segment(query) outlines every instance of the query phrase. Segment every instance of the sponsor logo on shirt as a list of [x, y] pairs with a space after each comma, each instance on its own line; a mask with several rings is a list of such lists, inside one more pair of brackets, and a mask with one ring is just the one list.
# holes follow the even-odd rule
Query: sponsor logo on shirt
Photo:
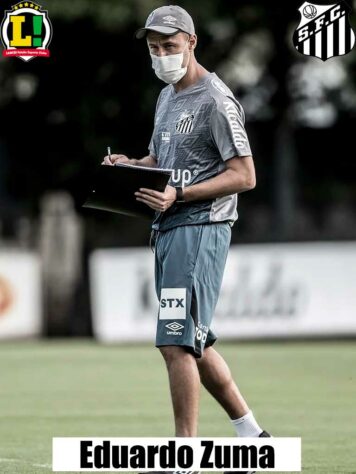
[[240, 147], [244, 147], [247, 141], [248, 141], [244, 131], [241, 127], [239, 121], [239, 113], [236, 106], [233, 102], [229, 101], [224, 101], [223, 103], [228, 119], [231, 129], [235, 146], [239, 148]]
[[162, 288], [161, 293], [159, 313], [159, 319], [186, 319], [186, 288]]
[[170, 132], [162, 132], [162, 142], [170, 142]]
[[175, 128], [177, 132], [178, 133], [183, 134], [187, 134], [191, 133], [193, 129], [194, 113], [186, 110], [178, 117]]
[[191, 182], [192, 176], [191, 171], [187, 169], [175, 169], [172, 173], [171, 178], [172, 182], [176, 184], [180, 183], [181, 187], [183, 187], [189, 183]]

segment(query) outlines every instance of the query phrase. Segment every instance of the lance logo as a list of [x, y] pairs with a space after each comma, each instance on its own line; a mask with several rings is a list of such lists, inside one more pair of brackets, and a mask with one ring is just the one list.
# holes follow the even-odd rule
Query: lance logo
[[351, 51], [355, 43], [355, 35], [349, 23], [348, 15], [352, 9], [343, 0], [338, 3], [326, 5], [313, 4], [309, 2], [304, 2], [299, 9], [301, 16], [301, 21], [293, 36], [293, 43], [298, 52], [304, 55], [317, 57], [325, 61], [332, 57], [344, 55]]
[[48, 12], [35, 3], [31, 2], [22, 2], [12, 6], [12, 10], [5, 11], [5, 16], [2, 22], [0, 34], [2, 42], [5, 48], [3, 51], [3, 56], [8, 57], [18, 57], [27, 62], [36, 57], [50, 57], [50, 52], [48, 48], [52, 38], [52, 26], [48, 16]]

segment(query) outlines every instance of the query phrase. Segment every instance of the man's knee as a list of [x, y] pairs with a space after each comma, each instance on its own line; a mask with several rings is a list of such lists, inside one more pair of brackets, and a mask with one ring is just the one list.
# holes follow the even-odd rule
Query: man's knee
[[160, 346], [159, 349], [168, 367], [172, 364], [171, 363], [179, 359], [188, 358], [194, 358], [194, 356], [190, 353], [188, 351], [185, 347], [179, 346]]
[[201, 357], [197, 359], [197, 364], [198, 368], [203, 367], [210, 363], [211, 363], [213, 357], [216, 352], [210, 345], [209, 347], [205, 348], [203, 352]]

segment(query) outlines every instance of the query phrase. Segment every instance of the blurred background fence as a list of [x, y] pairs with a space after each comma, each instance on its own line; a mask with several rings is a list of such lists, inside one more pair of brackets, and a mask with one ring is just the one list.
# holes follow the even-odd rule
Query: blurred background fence
[[[153, 74], [145, 43], [133, 39], [133, 32], [144, 23], [149, 12], [165, 2], [149, 0], [53, 0], [41, 6], [48, 10], [53, 27], [50, 59], [39, 58], [26, 63], [14, 58], [0, 57], [0, 337], [41, 334], [49, 336], [91, 336], [100, 299], [93, 285], [95, 264], [89, 258], [98, 249], [148, 246], [150, 223], [82, 208], [88, 179], [110, 146], [113, 152], [139, 158], [146, 155], [152, 129], [155, 103], [162, 84]], [[324, 272], [350, 286], [350, 294], [343, 299], [342, 286], [337, 284], [326, 293], [327, 284], [315, 288], [310, 279], [307, 293], [333, 298], [338, 290], [339, 300], [328, 308], [309, 310], [323, 326], [322, 316], [342, 309], [349, 324], [334, 334], [350, 333], [356, 316], [352, 292], [356, 281], [351, 266], [356, 244], [344, 246], [343, 241], [356, 241], [356, 174], [354, 138], [356, 127], [356, 51], [325, 61], [303, 56], [294, 49], [292, 35], [299, 23], [299, 3], [255, 0], [198, 0], [180, 2], [194, 17], [198, 35], [197, 58], [206, 68], [217, 73], [233, 90], [245, 109], [247, 130], [251, 141], [257, 174], [257, 189], [239, 196], [239, 219], [233, 229], [233, 254], [238, 261], [245, 244], [256, 244], [261, 260], [253, 263], [257, 278], [265, 278], [265, 294], [271, 294], [268, 274], [283, 284], [281, 265], [293, 280], [293, 265], [289, 260], [295, 258], [293, 243], [339, 243], [337, 247], [315, 247], [305, 257], [305, 277], [301, 271], [297, 279], [307, 278], [309, 272], [320, 280]], [[277, 256], [282, 249], [291, 249], [282, 264], [275, 262], [263, 277], [263, 258], [269, 254], [264, 244], [273, 244]], [[146, 302], [154, 321], [154, 307], [147, 303], [153, 295], [148, 288], [152, 281], [151, 267], [146, 264], [147, 282], [140, 288], [142, 301]], [[115, 280], [107, 272], [102, 278], [110, 278], [110, 290], [119, 292], [128, 274], [118, 265]], [[229, 315], [230, 327], [237, 327], [241, 313], [236, 309], [235, 318]], [[257, 315], [262, 326], [276, 316], [267, 312], [265, 316]], [[256, 325], [246, 336], [265, 334]], [[22, 320], [25, 312], [33, 323], [30, 330]], [[326, 250], [313, 265], [312, 258], [321, 248]], [[300, 317], [307, 314], [307, 303], [302, 303]], [[355, 12], [350, 15], [350, 24], [356, 29]], [[136, 260], [142, 249], [138, 249], [130, 268], [136, 268]], [[129, 306], [136, 302], [137, 295], [130, 294]], [[237, 299], [231, 304], [237, 309], [242, 301]], [[343, 264], [333, 273], [338, 260]], [[239, 280], [231, 274], [227, 281]], [[348, 252], [337, 258], [344, 247]], [[325, 263], [330, 251], [334, 257]], [[260, 290], [253, 285], [252, 295]], [[284, 324], [283, 318], [275, 321]]]

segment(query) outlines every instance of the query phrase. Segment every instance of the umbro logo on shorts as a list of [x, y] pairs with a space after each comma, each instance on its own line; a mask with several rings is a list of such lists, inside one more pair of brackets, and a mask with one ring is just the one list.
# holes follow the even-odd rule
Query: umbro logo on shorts
[[172, 322], [174, 323], [170, 323], [165, 326], [167, 328], [172, 330], [173, 331], [177, 331], [184, 328], [184, 326], [176, 322]]
[[167, 330], [167, 335], [181, 336], [182, 334], [181, 330], [185, 328], [184, 327], [182, 324], [175, 322], [172, 323], [166, 324], [165, 327], [170, 330], [168, 332]]
[[186, 319], [186, 288], [161, 288], [161, 295], [159, 313], [159, 319]]

